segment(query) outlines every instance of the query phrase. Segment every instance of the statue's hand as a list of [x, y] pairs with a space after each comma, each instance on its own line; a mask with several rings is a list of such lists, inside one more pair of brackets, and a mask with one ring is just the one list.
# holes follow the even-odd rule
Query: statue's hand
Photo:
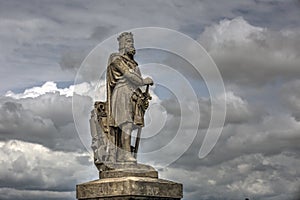
[[147, 78], [143, 79], [143, 83], [146, 85], [153, 85], [153, 80], [149, 77], [145, 77]]

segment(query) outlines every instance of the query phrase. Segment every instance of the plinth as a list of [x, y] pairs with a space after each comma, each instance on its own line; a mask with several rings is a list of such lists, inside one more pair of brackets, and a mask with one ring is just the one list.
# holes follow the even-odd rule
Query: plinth
[[100, 179], [77, 185], [76, 188], [76, 195], [78, 200], [147, 200], [180, 200], [182, 197], [182, 184], [173, 182], [168, 180], [159, 179], [157, 171], [153, 168], [149, 166], [145, 165], [137, 164], [125, 164], [118, 166], [114, 169], [110, 169], [103, 171], [101, 171], [99, 175]]

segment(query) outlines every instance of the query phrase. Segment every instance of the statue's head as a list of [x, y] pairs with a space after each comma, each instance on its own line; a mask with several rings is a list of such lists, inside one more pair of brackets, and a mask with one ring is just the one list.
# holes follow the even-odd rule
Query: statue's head
[[134, 42], [133, 38], [133, 34], [130, 32], [124, 32], [120, 34], [118, 38], [119, 44], [119, 52], [122, 54], [126, 54], [132, 56], [135, 54]]

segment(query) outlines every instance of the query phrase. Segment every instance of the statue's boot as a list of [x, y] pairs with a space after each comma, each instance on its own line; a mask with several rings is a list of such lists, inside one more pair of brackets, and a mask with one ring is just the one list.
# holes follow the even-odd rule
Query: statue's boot
[[117, 159], [118, 162], [129, 162], [133, 163], [132, 162], [136, 163], [138, 161], [132, 156], [131, 152], [124, 151], [123, 149], [119, 149]]
[[130, 154], [126, 153], [124, 157], [123, 163], [124, 162], [136, 163], [138, 161]]

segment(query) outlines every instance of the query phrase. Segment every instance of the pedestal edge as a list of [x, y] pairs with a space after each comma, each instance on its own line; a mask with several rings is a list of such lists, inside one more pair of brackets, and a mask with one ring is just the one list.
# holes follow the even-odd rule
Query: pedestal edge
[[163, 199], [167, 198], [172, 199], [180, 199], [183, 197], [182, 192], [183, 188], [182, 184], [174, 182], [168, 180], [152, 178], [144, 177], [124, 177], [120, 178], [112, 178], [100, 179], [76, 185], [76, 195], [77, 199], [81, 200], [94, 199], [112, 199], [120, 197], [139, 197]]

